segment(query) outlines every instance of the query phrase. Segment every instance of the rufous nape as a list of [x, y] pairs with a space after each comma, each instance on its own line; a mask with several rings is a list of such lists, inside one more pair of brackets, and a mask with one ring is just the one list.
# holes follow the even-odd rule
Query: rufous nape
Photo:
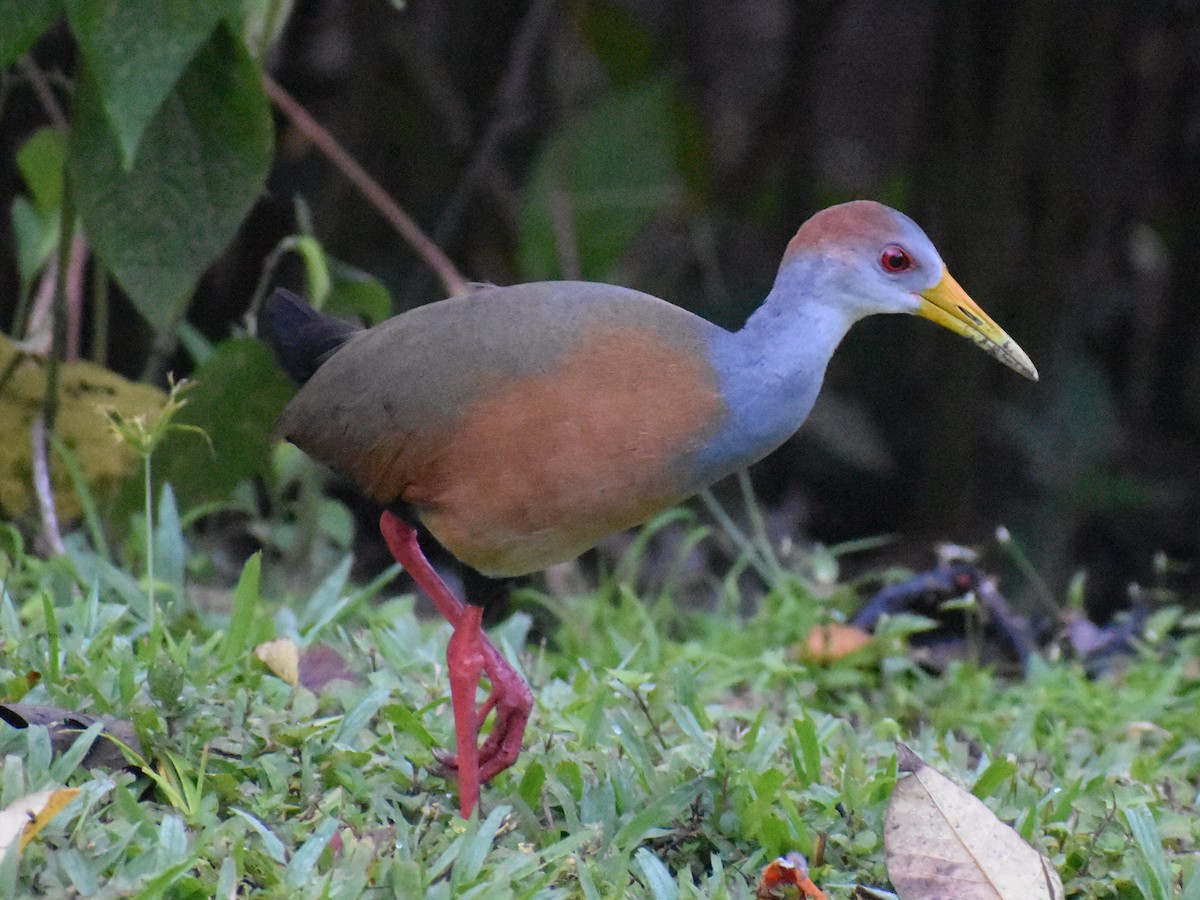
[[[739, 331], [729, 331], [666, 301], [621, 286], [571, 281], [473, 287], [461, 295], [416, 308], [366, 330], [316, 311], [291, 293], [278, 289], [265, 305], [260, 328], [286, 371], [302, 386], [280, 416], [276, 433], [349, 479], [384, 508], [380, 525], [388, 547], [453, 628], [447, 655], [457, 747], [443, 762], [458, 774], [461, 812], [468, 817], [478, 804], [480, 786], [516, 761], [534, 700], [529, 688], [481, 629], [481, 608], [456, 598], [424, 557], [413, 525], [421, 522], [453, 556], [488, 576], [519, 576], [574, 558], [613, 531], [634, 526], [772, 452], [799, 428], [814, 404], [830, 357], [853, 323], [873, 313], [915, 313], [959, 334], [1033, 381], [1038, 374], [1025, 352], [959, 287], [926, 234], [909, 217], [875, 202], [857, 201], [828, 208], [807, 220], [787, 246], [772, 290]], [[475, 696], [483, 673], [492, 687], [481, 706]], [[490, 732], [480, 745], [480, 727], [490, 712], [496, 715]]]

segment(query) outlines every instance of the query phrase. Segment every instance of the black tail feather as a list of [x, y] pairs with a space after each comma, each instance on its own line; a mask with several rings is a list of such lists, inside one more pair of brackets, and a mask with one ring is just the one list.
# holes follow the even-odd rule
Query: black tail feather
[[279, 287], [273, 292], [264, 305], [259, 318], [259, 335], [271, 346], [280, 365], [289, 376], [299, 384], [304, 384], [336, 349], [360, 329], [352, 324], [315, 310], [297, 295]]

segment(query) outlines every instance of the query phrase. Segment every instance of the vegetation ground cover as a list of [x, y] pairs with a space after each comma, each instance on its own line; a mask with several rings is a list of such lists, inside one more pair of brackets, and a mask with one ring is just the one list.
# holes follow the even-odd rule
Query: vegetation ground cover
[[[967, 660], [934, 674], [914, 663], [905, 638], [928, 623], [903, 615], [887, 622], [869, 649], [832, 664], [808, 664], [796, 650], [811, 627], [859, 603], [829, 553], [802, 554], [796, 567], [778, 566], [755, 611], [744, 616], [740, 566], [719, 585], [717, 609], [695, 610], [674, 587], [653, 595], [633, 589], [642, 543], [595, 591], [562, 597], [531, 589], [494, 635], [533, 684], [537, 705], [521, 761], [485, 788], [483, 815], [468, 822], [455, 816], [452, 786], [438, 772], [434, 748], [453, 744], [443, 660], [448, 628], [416, 615], [414, 598], [391, 586], [392, 569], [368, 586], [350, 582], [348, 556], [305, 592], [284, 591], [276, 554], [253, 555], [223, 607], [184, 587], [206, 562], [189, 544], [168, 489], [149, 528], [135, 529], [127, 565], [120, 568], [77, 533], [63, 556], [44, 561], [26, 552], [16, 529], [4, 527], [4, 592], [0, 600], [0, 681], [7, 703], [49, 705], [132, 721], [141, 740], [142, 769], [88, 768], [81, 760], [99, 725], [65, 754], [46, 727], [0, 728], [0, 806], [47, 786], [73, 785], [81, 792], [22, 854], [8, 853], [0, 867], [0, 896], [529, 897], [751, 897], [760, 868], [779, 854], [824, 848], [812, 875], [831, 897], [851, 897], [856, 884], [888, 889], [880, 825], [896, 776], [895, 740], [902, 740], [984, 800], [1057, 865], [1071, 897], [1200, 897], [1196, 804], [1200, 757], [1196, 623], [1171, 606], [1158, 611], [1137, 653], [1094, 678], [1073, 662], [1036, 660], [1024, 678], [1006, 678]], [[293, 687], [255, 656], [254, 648], [279, 637], [322, 656], [300, 656], [301, 683]], [[144, 577], [149, 555], [155, 559], [155, 582]]]

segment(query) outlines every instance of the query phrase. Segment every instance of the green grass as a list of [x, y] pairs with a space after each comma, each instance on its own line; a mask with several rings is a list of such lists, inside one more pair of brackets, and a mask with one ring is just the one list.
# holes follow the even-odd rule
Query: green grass
[[[642, 598], [616, 576], [592, 595], [562, 598], [527, 592], [521, 602], [549, 627], [544, 640], [529, 641], [530, 616], [519, 612], [492, 633], [532, 682], [537, 701], [522, 758], [485, 788], [480, 818], [459, 820], [451, 785], [436, 773], [433, 748], [453, 745], [444, 668], [446, 626], [414, 617], [412, 598], [347, 583], [345, 563], [301, 597], [261, 587], [279, 582], [273, 557], [251, 559], [222, 613], [198, 607], [183, 589], [185, 566], [172, 501], [163, 500], [155, 535], [160, 579], [151, 602], [134, 547], [131, 566], [113, 566], [75, 535], [69, 559], [41, 561], [23, 551], [15, 531], [0, 529], [0, 700], [50, 704], [134, 721], [151, 773], [82, 769], [82, 746], [56, 757], [46, 729], [0, 727], [0, 807], [34, 790], [66, 784], [82, 792], [23, 852], [0, 861], [0, 897], [223, 897], [750, 898], [762, 865], [793, 848], [809, 854], [824, 835], [824, 857], [812, 875], [832, 898], [850, 898], [857, 883], [887, 890], [881, 820], [896, 777], [894, 741], [901, 738], [933, 765], [974, 791], [1058, 866], [1070, 897], [1200, 898], [1200, 698], [1199, 639], [1180, 624], [1112, 674], [1094, 681], [1068, 663], [1038, 663], [1023, 680], [1007, 680], [967, 662], [932, 676], [911, 662], [903, 639], [912, 621], [897, 620], [864, 658], [831, 666], [805, 666], [792, 650], [812, 625], [854, 602], [829, 556], [801, 557], [799, 571], [774, 564], [774, 586], [752, 616], [741, 618], [735, 578], [726, 579], [717, 612], [694, 612], [680, 590]], [[251, 653], [256, 643], [281, 636], [334, 648], [359, 675], [315, 694], [274, 677]]]

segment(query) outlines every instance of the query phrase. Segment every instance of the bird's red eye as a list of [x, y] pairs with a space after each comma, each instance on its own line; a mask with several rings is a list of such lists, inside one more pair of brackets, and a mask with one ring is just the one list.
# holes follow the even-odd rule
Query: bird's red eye
[[912, 268], [914, 264], [912, 259], [906, 251], [897, 245], [889, 245], [882, 253], [880, 262], [885, 271], [892, 273], [898, 273], [906, 271]]

